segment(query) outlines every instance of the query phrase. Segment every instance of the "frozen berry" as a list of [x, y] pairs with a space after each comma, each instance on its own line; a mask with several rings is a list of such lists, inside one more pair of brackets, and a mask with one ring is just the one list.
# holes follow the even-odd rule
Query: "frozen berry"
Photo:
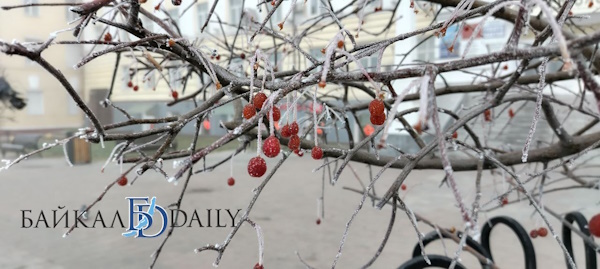
[[244, 53], [241, 53], [240, 56], [241, 59], [244, 60], [246, 56], [245, 55]]
[[597, 214], [591, 218], [588, 224], [588, 228], [591, 234], [597, 237], [600, 237], [600, 214]]
[[172, 4], [176, 6], [177, 6], [181, 5], [182, 1], [183, 0], [172, 0]]
[[285, 124], [282, 128], [281, 131], [281, 135], [282, 137], [286, 137], [286, 138], [291, 136], [291, 129], [289, 124]]
[[255, 108], [259, 110], [263, 108], [262, 107], [267, 98], [267, 97], [264, 93], [260, 92], [254, 96], [253, 103]]
[[267, 157], [271, 158], [275, 157], [279, 154], [280, 150], [280, 143], [278, 139], [274, 136], [269, 136], [264, 142], [262, 148], [263, 152]]
[[274, 121], [276, 122], [280, 120], [281, 114], [281, 112], [279, 108], [275, 106], [274, 106], [272, 110], [273, 120]]
[[504, 70], [508, 70], [508, 65], [504, 65], [503, 68]]
[[509, 204], [507, 203], [509, 202], [507, 197], [503, 197], [505, 198], [502, 198], [501, 203], [502, 206]]
[[298, 149], [294, 150], [294, 153], [298, 155], [296, 156], [303, 157], [304, 153], [302, 150]]
[[243, 116], [245, 119], [249, 119], [253, 117], [256, 113], [255, 107], [251, 104], [248, 104], [244, 106], [243, 111]]
[[177, 100], [178, 98], [178, 92], [176, 91], [172, 91], [171, 96], [172, 94], [173, 99]]
[[266, 172], [267, 168], [265, 160], [262, 157], [258, 156], [253, 158], [249, 161], [247, 169], [250, 176], [255, 177], [259, 177], [263, 176]]
[[344, 41], [340, 40], [337, 42], [337, 46], [340, 50], [341, 49], [344, 47]]
[[488, 109], [484, 111], [484, 119], [486, 122], [490, 122], [492, 120], [491, 111], [492, 110]]
[[173, 47], [176, 43], [175, 40], [171, 39], [169, 39], [167, 43], [169, 47]]
[[371, 123], [375, 125], [383, 125], [385, 122], [386, 117], [385, 114], [371, 114], [370, 119]]
[[299, 131], [299, 127], [297, 123], [298, 122], [292, 122], [290, 125], [290, 134], [293, 135], [297, 135]]
[[323, 156], [323, 152], [321, 147], [315, 146], [312, 149], [311, 154], [312, 158], [316, 160], [318, 160], [322, 158]]
[[423, 130], [421, 122], [420, 121], [416, 123], [413, 127], [413, 128], [418, 134], [422, 134]]
[[138, 91], [139, 90], [139, 86], [137, 85], [136, 84], [133, 88], [133, 91]]
[[117, 181], [117, 183], [118, 185], [123, 186], [127, 185], [128, 181], [127, 177], [123, 176]]
[[321, 224], [321, 220], [319, 217], [316, 221], [316, 224], [319, 225]]
[[233, 186], [235, 183], [235, 179], [233, 177], [229, 177], [231, 178], [228, 178], [227, 183], [229, 186]]
[[509, 117], [512, 119], [515, 115], [515, 114], [512, 108], [509, 108], [508, 113]]
[[222, 87], [221, 83], [220, 82], [216, 82], [216, 84], [215, 85], [217, 90], [221, 89]]
[[538, 235], [538, 231], [534, 229], [535, 230], [531, 230], [530, 233], [530, 237], [532, 238], [536, 238]]
[[324, 88], [326, 86], [326, 82], [324, 81], [320, 81], [318, 84], [320, 88]]
[[292, 134], [289, 139], [288, 146], [289, 149], [293, 151], [299, 149], [300, 141], [298, 135], [294, 134]]
[[540, 237], [546, 237], [548, 233], [548, 230], [546, 228], [542, 227], [538, 229], [537, 232]]
[[112, 40], [112, 35], [110, 33], [106, 33], [104, 36], [104, 41], [107, 42], [111, 42]]
[[132, 81], [128, 81], [127, 86], [127, 87], [132, 88], [133, 86], [133, 82]]
[[280, 30], [282, 30], [284, 25], [284, 24], [280, 22], [279, 24], [278, 22], [278, 26]]
[[408, 187], [404, 184], [402, 184], [401, 187], [402, 190], [406, 190], [407, 188]]
[[385, 107], [383, 101], [379, 100], [372, 100], [369, 105], [369, 113], [370, 111], [371, 115], [376, 114], [383, 114], [384, 112]]
[[258, 263], [256, 264], [255, 265], [253, 269], [264, 269], [263, 265], [262, 265]]
[[459, 134], [455, 131], [452, 135], [453, 140], [454, 139], [457, 139], [458, 135]]

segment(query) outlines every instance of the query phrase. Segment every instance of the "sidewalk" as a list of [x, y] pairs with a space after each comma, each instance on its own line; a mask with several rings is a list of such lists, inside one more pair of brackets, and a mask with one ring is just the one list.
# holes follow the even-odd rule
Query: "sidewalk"
[[[101, 162], [69, 168], [63, 159], [43, 159], [33, 158], [0, 173], [0, 268], [147, 268], [151, 262], [150, 256], [164, 237], [149, 239], [122, 238], [123, 229], [77, 229], [66, 238], [62, 238], [65, 228], [21, 228], [21, 210], [33, 210], [29, 215], [35, 222], [40, 210], [44, 210], [48, 223], [52, 224], [52, 210], [60, 206], [73, 210], [92, 202], [119, 173], [119, 166], [112, 165], [100, 174]], [[310, 172], [321, 163], [311, 159], [309, 153], [301, 158], [293, 156], [266, 187], [250, 215], [251, 219], [261, 226], [265, 237], [265, 268], [305, 268], [295, 254], [297, 250], [307, 263], [316, 268], [330, 268], [338, 249], [344, 227], [360, 201], [361, 195], [341, 189], [345, 186], [360, 189], [360, 185], [350, 169], [346, 169], [336, 186], [325, 184], [325, 218], [319, 226], [315, 224], [317, 217], [317, 199], [320, 195], [322, 172]], [[210, 173], [193, 176], [183, 203], [184, 210], [227, 209], [245, 209], [253, 194], [253, 190], [262, 180], [247, 176], [246, 165], [252, 153], [240, 155], [234, 159], [235, 186], [228, 187], [226, 181], [230, 174], [229, 163]], [[463, 227], [452, 193], [447, 187], [437, 188], [443, 176], [442, 171], [413, 171], [407, 181], [408, 189], [401, 194], [412, 210], [445, 227]], [[160, 256], [157, 268], [210, 268], [216, 256], [215, 252], [194, 253], [193, 249], [207, 244], [222, 243], [231, 228], [199, 227], [176, 229]], [[351, 228], [337, 268], [358, 268], [373, 256], [386, 231], [390, 215], [390, 206], [380, 210], [373, 209], [368, 199]], [[128, 222], [126, 196], [156, 196], [158, 204], [164, 207], [176, 201], [183, 184], [175, 186], [153, 171], [149, 171], [132, 186], [122, 187], [116, 185], [90, 213], [92, 219], [100, 209], [109, 224], [115, 211], [119, 210], [124, 223]], [[395, 268], [408, 259], [417, 241], [417, 237], [404, 212], [398, 210], [391, 238], [381, 255], [371, 268]], [[249, 225], [244, 225], [227, 249], [219, 268], [251, 268], [258, 261], [257, 234]], [[561, 213], [586, 207], [582, 211], [587, 218], [600, 210], [600, 206], [588, 207], [597, 202], [598, 192], [573, 190], [549, 194], [543, 198], [547, 206]], [[523, 268], [523, 255], [517, 238], [504, 227], [495, 229], [492, 237], [494, 258], [501, 268]], [[537, 256], [538, 268], [566, 268], [562, 252], [552, 236], [533, 240]], [[543, 223], [526, 201], [504, 207], [489, 214], [480, 213], [480, 222], [495, 215], [508, 215], [516, 219], [528, 230], [540, 227]], [[466, 202], [470, 205], [474, 197], [474, 173], [455, 173]], [[385, 171], [376, 190], [378, 195], [383, 194], [398, 174], [398, 170]], [[482, 204], [487, 202], [493, 193], [494, 185], [489, 172], [484, 172]], [[352, 163], [352, 167], [365, 181], [368, 177], [368, 170], [365, 165]], [[464, 254], [461, 261], [469, 268], [479, 268], [477, 261], [468, 254]], [[582, 243], [578, 238], [574, 243], [579, 264], [583, 264]], [[440, 242], [433, 244], [426, 249], [428, 253], [445, 254]], [[231, 153], [223, 152], [207, 159], [207, 166]], [[456, 250], [456, 245], [446, 241], [447, 253], [452, 256]], [[172, 161], [165, 162], [166, 172], [173, 173]], [[430, 228], [419, 222], [423, 233], [430, 232]], [[506, 187], [496, 178], [498, 191]], [[274, 160], [268, 160], [269, 171], [274, 165]], [[557, 221], [551, 218], [553, 225], [560, 231]]]

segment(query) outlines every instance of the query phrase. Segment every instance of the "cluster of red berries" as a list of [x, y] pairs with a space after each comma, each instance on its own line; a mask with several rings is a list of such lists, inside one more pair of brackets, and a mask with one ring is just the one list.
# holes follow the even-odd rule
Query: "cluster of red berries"
[[386, 117], [386, 116], [384, 112], [385, 108], [383, 101], [378, 99], [374, 99], [376, 100], [371, 101], [369, 105], [370, 119], [371, 123], [374, 125], [380, 125], [384, 124]]
[[135, 91], [138, 91], [139, 89], [138, 85], [134, 85], [132, 81], [130, 80], [129, 82], [128, 80], [127, 87], [131, 88]]
[[533, 238], [537, 238], [538, 236], [542, 237], [546, 237], [548, 234], [548, 230], [546, 228], [542, 227], [538, 229], [534, 229], [530, 231], [530, 237]]
[[[267, 99], [267, 97], [264, 93], [260, 92], [253, 97], [252, 103], [245, 105], [243, 109], [243, 116], [245, 119], [249, 119], [253, 117], [256, 113], [257, 110], [261, 110], [264, 104]], [[279, 107], [273, 106], [272, 111], [273, 117], [273, 121], [279, 121], [281, 114]]]

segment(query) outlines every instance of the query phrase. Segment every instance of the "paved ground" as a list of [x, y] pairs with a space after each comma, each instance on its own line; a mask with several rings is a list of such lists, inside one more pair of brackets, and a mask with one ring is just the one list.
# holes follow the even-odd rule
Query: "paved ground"
[[[35, 158], [0, 173], [0, 268], [147, 268], [151, 261], [150, 256], [163, 238], [135, 239], [121, 237], [122, 229], [77, 229], [68, 238], [62, 238], [65, 228], [45, 229], [21, 228], [21, 209], [31, 209], [34, 219], [43, 208], [51, 225], [53, 211], [58, 205], [77, 210], [82, 204], [91, 202], [118, 173], [119, 167], [111, 166], [104, 173], [100, 173], [101, 162], [69, 168], [63, 159], [42, 159]], [[250, 215], [263, 229], [265, 237], [265, 268], [303, 268], [294, 251], [299, 252], [306, 262], [317, 268], [330, 268], [337, 251], [345, 224], [358, 204], [360, 196], [342, 189], [343, 185], [360, 189], [360, 185], [348, 168], [336, 186], [325, 185], [325, 218], [320, 225], [316, 225], [317, 203], [321, 187], [321, 173], [310, 172], [319, 164], [307, 155], [302, 158], [293, 157], [267, 187]], [[252, 155], [246, 154], [235, 159], [234, 168], [235, 186], [227, 187], [226, 180], [229, 176], [229, 164], [208, 174], [194, 176], [184, 201], [184, 210], [226, 209], [245, 208], [260, 180], [249, 177], [245, 171], [246, 162]], [[416, 171], [407, 179], [408, 190], [403, 193], [405, 201], [413, 210], [443, 226], [463, 227], [451, 193], [447, 188], [437, 189], [442, 176], [440, 171]], [[216, 255], [211, 252], [195, 254], [192, 249], [208, 244], [223, 242], [230, 228], [178, 228], [159, 259], [157, 268], [210, 268]], [[358, 268], [371, 258], [383, 237], [390, 215], [390, 207], [375, 211], [367, 202], [353, 225], [337, 268]], [[175, 186], [156, 174], [148, 173], [132, 186], [113, 188], [90, 215], [99, 210], [111, 221], [114, 210], [119, 210], [126, 221], [127, 205], [124, 196], [157, 196], [158, 204], [165, 206], [175, 201], [182, 185]], [[395, 268], [408, 259], [417, 240], [413, 229], [402, 211], [398, 211], [393, 233], [385, 249], [372, 268]], [[245, 225], [236, 236], [224, 256], [220, 268], [251, 268], [258, 260], [256, 232]], [[598, 192], [574, 190], [545, 196], [544, 200], [547, 206], [561, 213], [580, 209], [588, 218], [600, 209], [598, 203]], [[493, 234], [493, 254], [500, 268], [522, 268], [523, 256], [516, 237], [509, 235], [508, 228], [498, 228]], [[565, 268], [563, 256], [554, 239], [550, 236], [534, 240], [539, 268]], [[511, 215], [529, 229], [540, 226], [541, 222], [527, 202], [523, 201], [480, 216], [483, 220], [496, 215]], [[467, 202], [473, 200], [473, 173], [456, 173]], [[489, 200], [495, 188], [500, 190], [506, 187], [498, 180], [495, 186], [490, 173], [485, 173], [483, 201]], [[398, 174], [398, 170], [385, 172], [377, 192], [382, 194]], [[368, 171], [362, 164], [351, 164], [360, 177], [366, 178]], [[472, 256], [463, 255], [462, 261], [470, 268], [479, 267]], [[445, 253], [442, 244], [436, 244], [427, 248], [429, 253]], [[581, 264], [582, 240], [575, 240], [575, 247]], [[456, 245], [446, 242], [447, 251], [451, 256], [456, 249]], [[207, 161], [211, 162], [229, 153], [220, 153]], [[431, 230], [423, 224], [419, 224], [424, 233]]]

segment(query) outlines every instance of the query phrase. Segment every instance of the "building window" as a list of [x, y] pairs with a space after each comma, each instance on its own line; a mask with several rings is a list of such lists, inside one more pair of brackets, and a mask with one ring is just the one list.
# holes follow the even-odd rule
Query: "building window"
[[378, 56], [376, 55], [372, 55], [360, 59], [359, 61], [360, 63], [367, 71], [372, 72], [376, 71], [378, 59]]
[[310, 0], [310, 14], [314, 16], [315, 15], [319, 15], [321, 13], [320, 10], [320, 5], [319, 0]]
[[197, 5], [197, 13], [199, 29], [201, 29], [206, 21], [207, 17], [208, 9], [208, 4], [206, 3], [202, 3]]
[[230, 0], [231, 23], [237, 25], [239, 22], [242, 16], [243, 6], [242, 7], [243, 1], [237, 0]]
[[28, 78], [29, 89], [27, 93], [28, 104], [27, 106], [29, 115], [42, 115], [44, 112], [44, 106], [43, 93], [38, 86], [40, 86], [39, 77], [31, 74]]
[[459, 57], [460, 49], [460, 37], [454, 39], [458, 34], [458, 25], [455, 24], [447, 28], [446, 34], [440, 39], [439, 46], [439, 54], [441, 59], [454, 58]]
[[[67, 93], [68, 103], [68, 113], [71, 115], [75, 115], [79, 113], [79, 108], [76, 103], [71, 96]], [[79, 94], [80, 92], [79, 78], [75, 77], [73, 77], [68, 80], [76, 92]]]
[[[27, 16], [34, 17], [38, 17], [39, 15], [39, 7], [37, 6], [29, 6], [24, 9]], [[28, 5], [29, 4], [38, 4], [39, 2], [39, 0], [23, 0], [24, 4]]]
[[417, 46], [417, 59], [415, 60], [422, 62], [430, 62], [434, 61], [436, 56], [434, 55], [436, 54], [435, 49], [436, 38], [432, 36], [426, 36], [428, 37], [423, 37], [418, 40], [417, 44], [421, 44]]

